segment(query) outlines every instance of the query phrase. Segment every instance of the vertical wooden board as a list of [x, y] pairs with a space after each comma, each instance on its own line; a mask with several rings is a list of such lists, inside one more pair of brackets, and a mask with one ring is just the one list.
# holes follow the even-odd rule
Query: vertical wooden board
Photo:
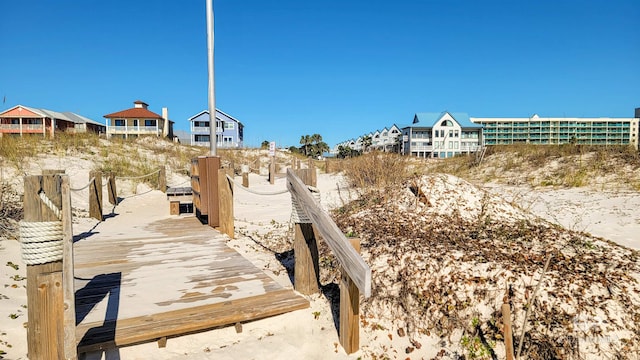
[[165, 166], [161, 166], [160, 169], [158, 177], [158, 189], [164, 193], [166, 193], [166, 168]]
[[276, 170], [275, 157], [271, 157], [271, 161], [269, 167], [269, 180], [270, 184], [274, 184], [275, 180]]
[[109, 175], [108, 184], [108, 192], [109, 200], [110, 204], [115, 205], [119, 204], [118, 203], [117, 190], [116, 184], [115, 177], [114, 173]]
[[170, 215], [179, 215], [180, 213], [180, 201], [170, 201]]
[[249, 174], [245, 172], [245, 173], [242, 174], [242, 177], [243, 185], [246, 188], [250, 187], [249, 186]]
[[502, 311], [504, 331], [505, 351], [506, 360], [513, 360], [514, 358], [513, 335], [512, 331], [511, 320], [510, 305], [507, 303], [503, 304], [501, 309]]
[[220, 226], [220, 208], [218, 203], [219, 201], [218, 196], [220, 196], [218, 193], [218, 170], [220, 170], [220, 157], [216, 156], [208, 156], [206, 160], [207, 182], [207, 196], [202, 198], [202, 203], [207, 202], [208, 204], [208, 211], [207, 215], [209, 226], [214, 227]]
[[[24, 180], [24, 221], [30, 222], [51, 221], [59, 220], [55, 214], [48, 208], [40, 198], [38, 193], [42, 190], [56, 207], [60, 208], [61, 204], [61, 192], [59, 176], [53, 175], [45, 175], [43, 176], [27, 176]], [[62, 271], [62, 261], [57, 261], [38, 265], [27, 265], [27, 305], [28, 323], [27, 330], [28, 352], [29, 358], [36, 359], [42, 358], [42, 348], [40, 340], [42, 331], [42, 326], [38, 321], [39, 317], [38, 310], [40, 306], [38, 292], [38, 275], [44, 273], [57, 272]]]
[[221, 168], [218, 175], [219, 207], [220, 231], [226, 234], [233, 239], [234, 237], [234, 219], [233, 196], [233, 184], [227, 177], [227, 171]]
[[[359, 291], [357, 287], [345, 271], [341, 268], [340, 295], [340, 308], [339, 312], [340, 320], [340, 325], [339, 334], [340, 342], [348, 355], [359, 350]], [[360, 241], [356, 238], [349, 239], [351, 244], [358, 253], [360, 250]]]
[[62, 213], [63, 229], [63, 264], [62, 277], [63, 307], [64, 359], [77, 359], [76, 336], [76, 323], [74, 277], [73, 233], [72, 222], [72, 211], [69, 176], [64, 175], [61, 180]]
[[295, 260], [294, 271], [294, 287], [296, 291], [306, 295], [314, 294], [319, 292], [319, 265], [317, 243], [314, 234], [312, 224], [296, 223], [294, 233], [294, 256]]
[[199, 157], [198, 160], [199, 195], [200, 209], [200, 215], [208, 215], [209, 211], [209, 204], [208, 200], [209, 188], [209, 181], [207, 169], [207, 157]]
[[[63, 300], [62, 271], [48, 273], [42, 273], [37, 276], [37, 283], [38, 307], [37, 311], [38, 321], [41, 325], [40, 337], [38, 341], [40, 345], [40, 351], [41, 359], [64, 359], [64, 332], [62, 328], [63, 322]], [[38, 357], [33, 357], [29, 354], [31, 359], [38, 359]]]
[[92, 171], [88, 174], [91, 182], [89, 189], [89, 216], [103, 222], [102, 203], [102, 173], [98, 171]]

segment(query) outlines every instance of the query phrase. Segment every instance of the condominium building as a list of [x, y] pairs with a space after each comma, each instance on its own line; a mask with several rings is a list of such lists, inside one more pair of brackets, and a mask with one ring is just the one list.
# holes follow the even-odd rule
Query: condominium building
[[560, 118], [542, 117], [535, 115], [528, 118], [469, 118], [473, 122], [483, 126], [484, 145], [501, 145], [519, 143], [550, 145], [569, 144], [594, 145], [630, 145], [638, 148], [639, 117], [637, 113], [635, 118]]

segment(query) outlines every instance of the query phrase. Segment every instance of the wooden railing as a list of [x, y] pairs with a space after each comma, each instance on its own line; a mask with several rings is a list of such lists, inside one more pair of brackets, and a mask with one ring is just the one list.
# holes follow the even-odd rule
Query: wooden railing
[[[359, 347], [359, 296], [360, 292], [366, 297], [371, 296], [371, 269], [364, 261], [355, 248], [359, 244], [352, 244], [333, 221], [328, 214], [313, 197], [308, 187], [296, 174], [295, 170], [287, 169], [287, 186], [293, 197], [312, 223], [295, 223], [294, 252], [295, 256], [294, 285], [296, 290], [305, 294], [318, 293], [319, 275], [318, 253], [316, 240], [317, 234], [325, 241], [336, 257], [342, 270], [340, 289], [340, 343], [348, 354], [355, 352]], [[314, 178], [308, 173], [302, 173], [304, 177]]]

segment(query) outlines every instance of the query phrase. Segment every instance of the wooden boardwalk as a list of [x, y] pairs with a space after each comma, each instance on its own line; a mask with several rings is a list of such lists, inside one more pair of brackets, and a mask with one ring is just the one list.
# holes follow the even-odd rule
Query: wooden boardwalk
[[[285, 289], [226, 244], [226, 238], [214, 229], [202, 224], [193, 216], [166, 216], [150, 223], [127, 227], [123, 219], [134, 215], [122, 213], [106, 222], [112, 222], [112, 226], [98, 227], [90, 233], [78, 236], [74, 245], [77, 337], [79, 353], [155, 340], [271, 316], [309, 307], [308, 301], [290, 289]], [[115, 223], [124, 223], [116, 228]]]

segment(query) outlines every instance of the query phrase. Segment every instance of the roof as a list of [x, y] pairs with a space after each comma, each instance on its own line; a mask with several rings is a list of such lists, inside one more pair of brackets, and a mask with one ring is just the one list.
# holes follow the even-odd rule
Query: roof
[[438, 121], [448, 113], [462, 128], [481, 128], [482, 126], [478, 124], [472, 123], [467, 113], [451, 113], [447, 111], [444, 111], [440, 113], [416, 113], [414, 117], [413, 124], [419, 123], [421, 127], [431, 127], [435, 126]]
[[[234, 121], [243, 126], [245, 126], [239, 120], [228, 114], [216, 108], [216, 118], [220, 118], [219, 114], [223, 115], [229, 119]], [[203, 115], [204, 114], [209, 114], [209, 110], [207, 109], [206, 109], [192, 116], [188, 119], [190, 122]]]
[[109, 118], [143, 118], [160, 119], [164, 118], [162, 116], [147, 109], [143, 108], [132, 108], [124, 110], [105, 115], [102, 117]]
[[75, 123], [88, 123], [101, 126], [105, 126], [105, 125], [83, 116], [72, 112], [59, 112], [47, 109], [41, 108], [35, 108], [22, 105], [17, 105], [5, 111], [6, 112], [19, 107], [23, 108], [31, 112], [39, 115], [43, 117], [47, 117], [53, 119], [63, 120]]

